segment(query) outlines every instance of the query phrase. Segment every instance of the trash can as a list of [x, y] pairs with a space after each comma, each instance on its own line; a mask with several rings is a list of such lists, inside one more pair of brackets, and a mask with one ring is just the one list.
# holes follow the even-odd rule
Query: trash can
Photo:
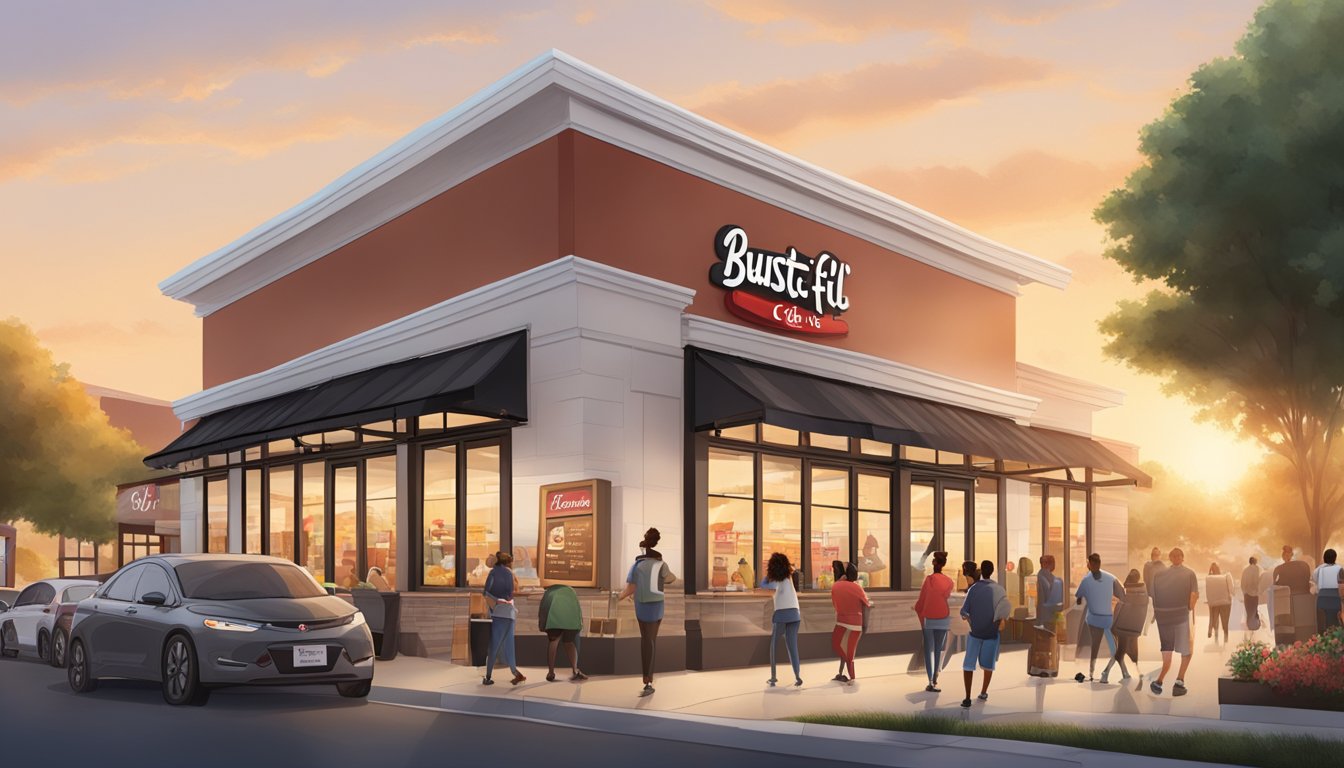
[[490, 648], [490, 639], [492, 620], [488, 618], [470, 618], [469, 623], [469, 633], [468, 637], [471, 665], [475, 667], [485, 666]]
[[395, 659], [399, 649], [400, 594], [396, 592], [383, 592], [367, 589], [351, 590], [354, 605], [363, 613], [373, 635], [376, 658], [383, 661]]

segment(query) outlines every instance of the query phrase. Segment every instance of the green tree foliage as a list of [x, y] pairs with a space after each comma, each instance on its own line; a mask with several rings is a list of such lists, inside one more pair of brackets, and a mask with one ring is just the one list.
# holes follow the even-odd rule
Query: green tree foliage
[[1341, 497], [1340, 475], [1331, 471], [1329, 459], [1344, 422], [1340, 401], [1344, 386], [1344, 104], [1344, 3], [1321, 0], [1271, 0], [1259, 10], [1232, 57], [1206, 63], [1191, 76], [1189, 92], [1177, 98], [1164, 115], [1141, 132], [1141, 150], [1147, 161], [1094, 211], [1113, 241], [1106, 254], [1139, 280], [1159, 281], [1160, 287], [1141, 301], [1122, 303], [1100, 326], [1112, 338], [1105, 351], [1141, 371], [1165, 378], [1167, 391], [1199, 405], [1202, 417], [1258, 440], [1293, 467], [1299, 515], [1305, 515], [1312, 550], [1320, 551]]
[[62, 364], [58, 366], [30, 329], [15, 320], [0, 322], [0, 443], [0, 521], [27, 520], [40, 532], [94, 541], [109, 540], [115, 532], [115, 485], [143, 474], [142, 451], [129, 432], [111, 426], [103, 412]]

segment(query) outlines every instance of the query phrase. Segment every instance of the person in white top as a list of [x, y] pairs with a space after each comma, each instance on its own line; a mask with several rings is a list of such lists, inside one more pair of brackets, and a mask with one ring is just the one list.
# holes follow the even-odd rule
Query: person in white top
[[1258, 608], [1261, 590], [1260, 586], [1262, 571], [1255, 556], [1251, 556], [1248, 564], [1241, 574], [1241, 588], [1243, 596], [1246, 616], [1246, 628], [1250, 633], [1260, 629], [1261, 621]]
[[1218, 562], [1213, 562], [1210, 567], [1205, 583], [1205, 593], [1209, 611], [1209, 624], [1208, 636], [1213, 638], [1218, 642], [1218, 629], [1221, 625], [1223, 642], [1228, 641], [1228, 629], [1234, 586], [1231, 574], [1222, 573]]
[[1323, 563], [1316, 568], [1313, 574], [1312, 585], [1317, 597], [1317, 625], [1318, 633], [1323, 633], [1334, 627], [1341, 626], [1341, 602], [1340, 595], [1341, 585], [1344, 585], [1344, 570], [1336, 563], [1337, 555], [1335, 549], [1326, 549], [1323, 555]]
[[800, 661], [798, 653], [797, 640], [801, 619], [794, 579], [796, 572], [785, 554], [777, 552], [771, 555], [766, 565], [766, 577], [762, 584], [762, 588], [774, 590], [774, 607], [770, 648], [771, 678], [766, 682], [773, 688], [777, 682], [776, 671], [776, 650], [778, 637], [784, 636], [795, 678], [795, 686], [801, 686], [803, 682], [800, 675]]

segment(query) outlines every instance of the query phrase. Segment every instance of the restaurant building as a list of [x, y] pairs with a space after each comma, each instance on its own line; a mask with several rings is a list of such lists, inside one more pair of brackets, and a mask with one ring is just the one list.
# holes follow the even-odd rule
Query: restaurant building
[[[391, 146], [294, 208], [162, 282], [164, 294], [193, 304], [204, 325], [204, 390], [174, 403], [178, 417], [196, 424], [146, 462], [180, 470], [181, 549], [262, 553], [295, 559], [324, 581], [353, 587], [377, 566], [403, 595], [403, 652], [448, 653], [496, 549], [511, 551], [524, 586], [561, 581], [579, 586], [593, 635], [584, 640], [585, 669], [628, 671], [638, 666], [638, 634], [630, 604], [613, 604], [647, 527], [662, 531], [661, 551], [677, 576], [659, 646], [660, 668], [741, 666], [765, 660], [770, 612], [767, 599], [750, 591], [771, 552], [784, 552], [803, 570], [803, 654], [828, 655], [833, 614], [827, 592], [831, 559], [855, 561], [877, 605], [865, 653], [914, 648], [919, 638], [911, 604], [934, 549], [996, 562], [1022, 619], [1029, 615], [1035, 580], [1018, 563], [1052, 551], [1075, 580], [1089, 550], [1119, 562], [1126, 552], [1126, 488], [1148, 482], [1128, 448], [1092, 438], [1092, 413], [1122, 402], [1113, 390], [1017, 362], [1016, 303], [1022, 285], [1067, 286], [1069, 272], [709, 122], [558, 52], [550, 52]], [[535, 632], [535, 594], [523, 596], [520, 633]], [[521, 661], [540, 659], [541, 635], [521, 634]]]

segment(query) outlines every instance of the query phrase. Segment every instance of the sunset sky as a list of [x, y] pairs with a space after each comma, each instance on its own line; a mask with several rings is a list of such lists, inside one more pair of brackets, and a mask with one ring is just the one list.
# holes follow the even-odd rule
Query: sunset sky
[[1067, 291], [1031, 286], [1018, 302], [1019, 360], [1127, 391], [1127, 404], [1098, 415], [1096, 433], [1140, 445], [1142, 454], [1214, 489], [1224, 489], [1260, 451], [1192, 418], [1193, 408], [1163, 396], [1159, 383], [1104, 358], [1096, 323], [1121, 299], [1144, 292], [1102, 256], [1104, 237], [1090, 210], [1138, 164], [1137, 132], [1160, 115], [1200, 62], [1230, 54], [1258, 4], [1255, 0], [957, 0], [558, 2], [488, 2], [307, 0], [134, 2], [7, 2], [0, 34], [0, 315], [22, 319], [83, 381], [172, 400], [200, 387], [200, 323], [189, 306], [161, 296], [157, 282], [293, 205], [398, 138], [550, 48], [558, 48], [645, 90], [839, 174], [857, 179], [1011, 246], [1065, 265], [1075, 276]]

